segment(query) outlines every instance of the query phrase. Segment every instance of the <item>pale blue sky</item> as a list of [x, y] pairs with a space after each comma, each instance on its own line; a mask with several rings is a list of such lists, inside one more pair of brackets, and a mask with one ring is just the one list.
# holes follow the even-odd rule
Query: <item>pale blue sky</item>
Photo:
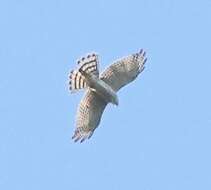
[[[211, 190], [211, 185], [211, 8], [211, 0], [205, 0], [119, 0], [115, 1], [109, 0], [72, 1], [64, 0], [29, 1], [25, 0], [1, 0], [0, 5], [0, 113], [0, 189], [5, 190], [85, 190], [126, 190], [130, 189], [145, 190]], [[74, 144], [71, 140], [74, 128], [75, 111], [83, 93], [70, 94], [67, 89], [67, 79], [69, 70], [75, 67], [75, 60], [82, 55], [94, 50], [100, 54], [100, 69], [103, 69], [114, 60], [122, 56], [138, 51], [141, 47], [147, 51], [148, 60], [145, 71], [136, 81], [123, 89], [118, 93], [120, 103], [119, 108], [109, 105], [105, 111], [101, 124], [91, 139], [82, 144]]]

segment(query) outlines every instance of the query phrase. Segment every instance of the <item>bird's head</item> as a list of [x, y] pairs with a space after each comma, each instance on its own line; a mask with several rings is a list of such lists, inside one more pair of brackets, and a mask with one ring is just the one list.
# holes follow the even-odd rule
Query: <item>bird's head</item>
[[119, 105], [119, 101], [117, 96], [116, 95], [112, 97], [111, 103], [117, 106]]

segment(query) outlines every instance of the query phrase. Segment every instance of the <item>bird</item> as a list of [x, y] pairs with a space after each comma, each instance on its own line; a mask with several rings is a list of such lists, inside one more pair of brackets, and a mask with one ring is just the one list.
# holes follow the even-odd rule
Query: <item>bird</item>
[[68, 85], [71, 92], [75, 92], [81, 90], [85, 90], [84, 96], [81, 100], [78, 106], [76, 116], [76, 127], [72, 138], [75, 142], [79, 141], [82, 143], [85, 139], [90, 139], [94, 132], [97, 127], [99, 126], [102, 115], [108, 103], [118, 106], [119, 102], [118, 98], [117, 93], [121, 88], [135, 80], [140, 73], [144, 70], [147, 59], [146, 57], [146, 53], [142, 48], [139, 52], [128, 55], [115, 61], [109, 66], [103, 72], [99, 74], [99, 55], [96, 53], [89, 53], [85, 56], [77, 60], [77, 68], [70, 71], [69, 76], [69, 81]]

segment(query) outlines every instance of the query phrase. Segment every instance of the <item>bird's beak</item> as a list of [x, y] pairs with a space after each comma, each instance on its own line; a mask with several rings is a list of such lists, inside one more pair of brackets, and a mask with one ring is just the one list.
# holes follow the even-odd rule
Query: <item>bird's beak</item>
[[117, 107], [119, 104], [119, 103], [118, 99], [116, 99], [115, 104]]

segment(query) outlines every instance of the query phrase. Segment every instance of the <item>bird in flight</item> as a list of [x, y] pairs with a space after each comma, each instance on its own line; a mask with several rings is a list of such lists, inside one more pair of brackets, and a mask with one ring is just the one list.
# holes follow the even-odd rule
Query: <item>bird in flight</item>
[[112, 64], [99, 75], [99, 61], [97, 53], [90, 53], [85, 56], [81, 58], [77, 61], [78, 67], [70, 72], [69, 77], [69, 88], [71, 92], [73, 92], [82, 89], [86, 89], [85, 94], [80, 103], [77, 110], [76, 119], [76, 128], [72, 137], [76, 143], [78, 141], [82, 142], [86, 139], [90, 138], [99, 124], [104, 110], [107, 104], [111, 103], [117, 106], [119, 103], [117, 93], [119, 89], [136, 79], [139, 74], [144, 70], [145, 66], [144, 66], [147, 60], [146, 56], [146, 52], [141, 49], [138, 53], [135, 53], [127, 56], [116, 61]]

